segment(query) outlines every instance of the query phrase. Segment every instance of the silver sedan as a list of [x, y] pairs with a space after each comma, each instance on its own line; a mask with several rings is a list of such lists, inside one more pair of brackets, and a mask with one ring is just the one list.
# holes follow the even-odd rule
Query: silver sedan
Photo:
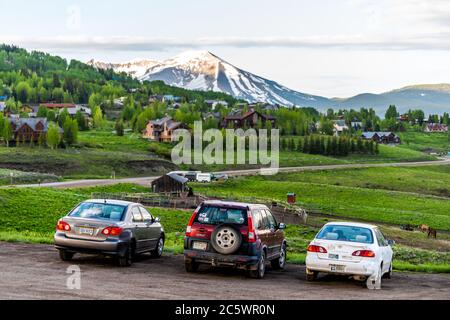
[[117, 257], [120, 266], [130, 266], [134, 255], [149, 252], [156, 257], [160, 257], [163, 253], [165, 234], [159, 218], [153, 217], [151, 213], [140, 204], [123, 201], [98, 199], [83, 202], [74, 208], [69, 214], [58, 221], [54, 238], [55, 247], [59, 250], [60, 257], [64, 262], [72, 259], [75, 253], [88, 253], [109, 255]]

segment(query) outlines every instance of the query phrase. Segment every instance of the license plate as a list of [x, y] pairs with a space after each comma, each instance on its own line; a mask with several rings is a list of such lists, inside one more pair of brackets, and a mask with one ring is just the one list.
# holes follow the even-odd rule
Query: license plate
[[330, 265], [330, 271], [335, 272], [341, 272], [345, 271], [345, 266], [339, 265]]
[[207, 243], [205, 242], [194, 242], [193, 245], [193, 249], [197, 250], [201, 250], [205, 251], [207, 247]]
[[339, 255], [337, 254], [329, 254], [329, 259], [339, 260]]
[[81, 227], [79, 229], [79, 233], [83, 235], [88, 235], [92, 236], [94, 234], [94, 230], [93, 228]]

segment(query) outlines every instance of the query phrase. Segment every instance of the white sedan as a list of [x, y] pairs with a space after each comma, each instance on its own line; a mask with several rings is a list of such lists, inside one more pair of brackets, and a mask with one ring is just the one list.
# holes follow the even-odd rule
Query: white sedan
[[348, 275], [358, 280], [366, 280], [367, 287], [370, 289], [381, 289], [381, 278], [390, 278], [392, 273], [392, 262], [393, 252], [391, 246], [394, 242], [385, 238], [378, 227], [371, 225], [358, 223], [336, 222], [327, 224], [322, 228], [308, 247], [306, 261], [306, 274], [308, 282], [316, 279], [319, 272], [333, 274]]

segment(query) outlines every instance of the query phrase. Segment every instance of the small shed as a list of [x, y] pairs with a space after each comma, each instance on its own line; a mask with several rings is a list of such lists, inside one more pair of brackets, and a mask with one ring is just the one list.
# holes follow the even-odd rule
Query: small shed
[[188, 187], [187, 185], [188, 179], [174, 173], [169, 173], [153, 181], [151, 185], [153, 192], [158, 193], [172, 193], [179, 192], [179, 193], [188, 191]]

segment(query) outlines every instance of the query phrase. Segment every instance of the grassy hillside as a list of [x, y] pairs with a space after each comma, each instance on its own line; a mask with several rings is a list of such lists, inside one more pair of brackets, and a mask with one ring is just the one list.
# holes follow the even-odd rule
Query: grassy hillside
[[0, 185], [18, 184], [37, 183], [56, 182], [62, 179], [58, 176], [50, 174], [45, 174], [33, 172], [27, 172], [15, 170], [1, 169], [0, 167]]
[[[177, 168], [170, 159], [172, 145], [163, 143], [149, 142], [136, 133], [128, 132], [123, 136], [117, 136], [112, 128], [112, 123], [109, 123], [108, 128], [101, 130], [80, 131], [77, 145], [64, 149], [55, 149], [32, 147], [25, 145], [10, 148], [0, 147], [0, 168], [10, 169], [29, 172], [38, 172], [69, 179], [96, 178], [109, 178], [114, 170], [117, 177], [129, 177], [160, 174]], [[436, 158], [418, 151], [396, 147], [380, 146], [380, 155], [351, 155], [344, 157], [334, 157], [306, 154], [294, 151], [281, 151], [280, 156], [280, 166], [301, 166], [358, 163], [372, 163], [434, 160]], [[181, 165], [185, 169], [198, 169], [208, 171], [230, 170], [257, 167], [250, 165], [224, 165]], [[10, 182], [0, 176], [0, 184], [6, 184]], [[32, 180], [17, 180], [16, 183], [27, 182]]]
[[[403, 162], [409, 162], [432, 161], [437, 160], [436, 157], [426, 154], [422, 152], [405, 148], [380, 145], [379, 148], [380, 152], [376, 155], [360, 154], [351, 154], [347, 156], [328, 156], [308, 154], [295, 151], [280, 151], [280, 167], [306, 166], [359, 163], [380, 163]], [[242, 168], [251, 168], [260, 167], [260, 165], [230, 165], [226, 164], [200, 165], [190, 164], [192, 165], [181, 165], [185, 169], [195, 169], [207, 171], [208, 170], [213, 171], [232, 170]], [[159, 155], [170, 155], [171, 145], [160, 143], [152, 143], [152, 150], [156, 151]]]
[[308, 171], [299, 173], [279, 174], [271, 179], [278, 181], [291, 181], [340, 186], [374, 189], [393, 190], [448, 197], [450, 197], [450, 165], [432, 166], [402, 168], [398, 167], [372, 168], [342, 170], [327, 170], [312, 172]]
[[[330, 215], [369, 221], [397, 224], [413, 224], [418, 225], [424, 223], [439, 229], [450, 230], [450, 202], [448, 198], [436, 197], [428, 195], [398, 191], [404, 189], [417, 190], [428, 181], [422, 179], [426, 173], [417, 168], [418, 178], [409, 177], [407, 184], [399, 179], [395, 169], [390, 171], [380, 168], [378, 182], [383, 183], [385, 188], [376, 189], [372, 186], [364, 185], [371, 182], [367, 176], [374, 175], [373, 170], [362, 169], [354, 171], [350, 170], [352, 178], [345, 178], [346, 174], [337, 171], [337, 179], [331, 174], [320, 172], [306, 173], [303, 182], [302, 177], [303, 173], [262, 177], [262, 176], [235, 179], [207, 186], [195, 183], [194, 189], [198, 192], [231, 198], [254, 197], [258, 199], [285, 201], [287, 192], [295, 192], [299, 204], [311, 209], [315, 209]], [[343, 175], [342, 185], [335, 182], [339, 179], [339, 175]], [[436, 184], [431, 183], [430, 189], [435, 191]], [[398, 183], [388, 183], [397, 179]], [[271, 192], [267, 192], [269, 185]], [[389, 186], [392, 190], [385, 190]], [[389, 172], [395, 172], [390, 176]], [[439, 184], [438, 189], [443, 186]]]
[[405, 132], [400, 134], [403, 142], [402, 147], [409, 149], [424, 152], [422, 151], [431, 152], [445, 152], [445, 153], [450, 151], [450, 134], [446, 133], [434, 133], [412, 132]]
[[153, 175], [157, 175], [175, 168], [172, 163], [153, 154], [149, 150], [148, 143], [136, 134], [129, 133], [122, 137], [118, 137], [110, 130], [103, 130], [99, 131], [92, 131], [80, 132], [79, 143], [71, 148], [54, 150], [47, 148], [31, 147], [23, 145], [19, 147], [0, 147], [0, 168], [4, 168], [52, 174], [68, 179], [95, 178], [109, 178], [114, 170], [117, 177], [123, 177]]

